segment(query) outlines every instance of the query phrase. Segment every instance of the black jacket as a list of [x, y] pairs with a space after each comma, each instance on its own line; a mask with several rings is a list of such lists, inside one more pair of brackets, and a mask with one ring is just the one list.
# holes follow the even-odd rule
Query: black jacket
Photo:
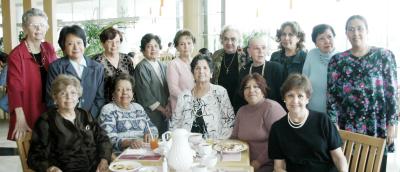
[[52, 109], [42, 115], [37, 121], [33, 130], [31, 144], [28, 156], [28, 166], [32, 169], [39, 172], [45, 172], [48, 167], [56, 166], [65, 172], [82, 171], [92, 172], [96, 171], [97, 166], [101, 159], [106, 159], [109, 163], [111, 160], [112, 147], [108, 137], [105, 132], [93, 118], [89, 113], [79, 108], [75, 109], [76, 116], [74, 124], [64, 118], [54, 109]]
[[[266, 81], [267, 85], [270, 89], [267, 89], [267, 94], [266, 98], [276, 101], [280, 104], [285, 108], [280, 92], [280, 88], [284, 80], [284, 70], [282, 65], [276, 62], [268, 61], [266, 61], [264, 65], [265, 65], [264, 70], [264, 76], [263, 76]], [[240, 71], [239, 78], [240, 84], [245, 76], [248, 75], [252, 64], [252, 62], [251, 62], [242, 67]], [[243, 90], [240, 90], [238, 93], [237, 99], [234, 103], [237, 109], [246, 104], [247, 104], [242, 95], [243, 95]], [[252, 73], [258, 72], [253, 70], [252, 69]], [[260, 75], [263, 73], [259, 73]]]

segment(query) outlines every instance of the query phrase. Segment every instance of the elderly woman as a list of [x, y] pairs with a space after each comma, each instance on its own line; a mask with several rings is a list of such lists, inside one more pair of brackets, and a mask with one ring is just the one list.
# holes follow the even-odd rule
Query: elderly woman
[[[91, 59], [83, 56], [86, 45], [86, 36], [84, 30], [80, 27], [76, 25], [71, 26], [64, 26], [60, 32], [58, 43], [65, 56], [57, 60], [52, 63], [49, 68], [49, 73], [46, 86], [47, 96], [50, 97], [50, 90], [52, 81], [60, 74], [66, 74], [74, 76], [81, 81], [81, 84], [83, 88], [83, 95], [80, 99], [78, 106], [91, 113], [91, 115], [96, 119], [101, 108], [104, 104], [104, 69], [102, 65]], [[53, 101], [49, 97], [47, 104], [50, 107], [55, 105]]]
[[121, 74], [113, 80], [113, 84], [111, 88], [113, 91], [113, 97], [112, 97], [114, 101], [108, 104], [103, 107], [100, 114], [99, 119], [100, 126], [104, 129], [111, 140], [115, 152], [120, 152], [129, 147], [138, 148], [143, 147], [143, 140], [148, 133], [149, 135], [149, 126], [152, 134], [158, 134], [157, 128], [153, 124], [141, 105], [132, 102], [134, 93], [133, 91], [134, 87], [134, 79], [127, 74]]
[[227, 139], [231, 134], [234, 121], [234, 113], [226, 89], [220, 86], [211, 84], [210, 82], [213, 66], [210, 57], [206, 55], [198, 55], [191, 61], [191, 70], [194, 76], [195, 82], [194, 89], [185, 91], [178, 97], [176, 109], [172, 116], [171, 125], [170, 124], [171, 129], [182, 128], [192, 132], [201, 133], [206, 137], [217, 139]]
[[239, 72], [242, 67], [250, 61], [246, 54], [238, 49], [241, 43], [241, 35], [239, 30], [233, 27], [228, 25], [223, 28], [220, 35], [220, 41], [223, 46], [223, 49], [218, 50], [212, 55], [214, 67], [212, 75], [212, 83], [223, 86], [227, 90], [230, 100], [233, 104], [235, 112], [238, 110], [239, 106], [237, 106], [236, 94], [238, 92], [238, 88], [240, 84], [239, 77]]
[[190, 70], [190, 64], [195, 41], [195, 38], [190, 31], [186, 30], [181, 30], [176, 33], [174, 40], [175, 47], [179, 53], [179, 57], [174, 59], [168, 64], [167, 71], [167, 81], [169, 89], [170, 97], [171, 108], [172, 112], [174, 112], [176, 104], [177, 97], [185, 90], [191, 90], [194, 85], [194, 81], [193, 76]]
[[326, 114], [326, 106], [327, 102], [326, 98], [327, 88], [327, 78], [328, 64], [332, 56], [336, 54], [335, 47], [334, 43], [335, 33], [334, 29], [329, 25], [325, 24], [321, 24], [314, 27], [312, 33], [312, 40], [317, 48], [313, 49], [308, 52], [303, 68], [303, 74], [307, 76], [310, 80], [314, 91], [310, 99], [310, 102], [307, 107], [311, 110], [317, 111]]
[[312, 93], [312, 87], [310, 81], [306, 76], [298, 74], [291, 74], [283, 84], [281, 90], [288, 111], [287, 115], [273, 124], [271, 128], [268, 145], [269, 145], [268, 153], [270, 158], [274, 160], [274, 170], [278, 172], [285, 170], [288, 171], [301, 171], [305, 172], [314, 171], [329, 172], [340, 171], [340, 172], [348, 170], [347, 162], [341, 148], [342, 141], [338, 132], [334, 124], [330, 121], [328, 117], [322, 113], [309, 110], [306, 108]]
[[161, 48], [161, 41], [159, 36], [149, 33], [142, 37], [141, 42], [140, 48], [145, 58], [136, 66], [135, 77], [135, 84], [136, 82], [135, 90], [137, 101], [140, 104], [144, 107], [152, 122], [157, 128], [160, 134], [161, 134], [168, 130], [168, 124], [167, 119], [171, 116], [170, 109], [168, 103], [168, 99], [169, 95], [167, 82], [166, 79], [166, 65], [159, 61], [160, 50]]
[[95, 55], [94, 58], [95, 60], [104, 66], [104, 95], [106, 103], [112, 102], [112, 92], [111, 88], [113, 84], [112, 79], [122, 73], [127, 73], [133, 76], [134, 74], [134, 69], [133, 62], [127, 54], [119, 53], [119, 48], [123, 40], [122, 33], [113, 27], [109, 27], [101, 32], [99, 36], [101, 42], [105, 52]]
[[305, 61], [307, 53], [303, 50], [304, 48], [305, 34], [302, 30], [297, 22], [293, 21], [291, 22], [286, 22], [282, 24], [279, 30], [277, 30], [276, 39], [279, 44], [279, 51], [274, 52], [271, 56], [271, 61], [275, 61], [283, 65], [285, 74], [283, 75], [285, 80], [289, 74], [294, 73], [302, 73], [303, 65]]
[[[264, 77], [268, 86], [268, 94], [264, 95], [268, 98], [275, 101], [279, 103], [283, 106], [283, 101], [279, 93], [280, 88], [284, 80], [283, 76], [284, 72], [282, 65], [276, 62], [266, 61], [267, 53], [266, 37], [259, 35], [252, 35], [249, 40], [248, 50], [249, 54], [253, 61], [244, 66], [240, 71], [240, 80], [244, 80], [242, 79], [249, 74], [257, 73]], [[244, 100], [242, 100], [239, 107], [245, 104]]]
[[24, 13], [22, 17], [22, 27], [24, 31], [25, 37], [18, 46], [13, 49], [9, 55], [8, 62], [7, 87], [7, 92], [9, 99], [9, 105], [10, 119], [8, 135], [8, 140], [13, 140], [23, 138], [26, 132], [31, 130], [39, 116], [46, 110], [45, 99], [45, 86], [49, 64], [57, 58], [55, 51], [51, 43], [43, 42], [46, 33], [48, 29], [47, 16], [43, 11], [35, 8], [32, 8]]
[[264, 98], [267, 94], [267, 85], [264, 78], [260, 74], [256, 73], [247, 75], [243, 80], [240, 87], [244, 98], [248, 103], [248, 105], [242, 106], [239, 110], [237, 114], [231, 138], [234, 139], [238, 139], [247, 142], [250, 148], [250, 158], [251, 164], [256, 172], [273, 172], [273, 161], [268, 158], [268, 148], [269, 132], [273, 123], [283, 117], [286, 113], [280, 104], [272, 100]]
[[397, 106], [398, 102], [396, 98], [397, 92], [397, 68], [394, 54], [388, 50], [368, 45], [367, 37], [368, 35], [368, 25], [366, 19], [360, 15], [350, 16], [346, 23], [346, 35], [352, 46], [351, 49], [333, 56], [328, 66], [328, 103], [327, 112], [333, 122], [338, 124], [339, 128], [350, 131], [363, 134], [387, 139], [387, 148], [384, 155], [381, 167], [381, 171], [386, 171], [386, 151], [392, 152], [394, 148], [395, 127], [398, 122], [398, 110]]
[[51, 95], [58, 107], [46, 112], [40, 116], [35, 125], [32, 135], [32, 139], [27, 161], [30, 168], [36, 171], [46, 172], [75, 171], [83, 171], [92, 172], [99, 171], [104, 172], [108, 171], [108, 164], [111, 158], [111, 144], [109, 139], [104, 131], [90, 114], [83, 109], [76, 107], [82, 94], [82, 88], [80, 82], [76, 77], [69, 75], [59, 75], [53, 82], [51, 88]]

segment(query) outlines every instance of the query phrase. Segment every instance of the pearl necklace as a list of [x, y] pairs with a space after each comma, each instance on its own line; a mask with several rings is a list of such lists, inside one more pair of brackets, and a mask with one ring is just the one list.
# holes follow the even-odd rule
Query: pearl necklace
[[303, 120], [304, 121], [302, 121], [298, 123], [293, 122], [290, 117], [290, 112], [288, 112], [288, 121], [289, 125], [293, 128], [301, 128], [305, 123], [308, 117], [308, 112], [306, 115]]
[[[265, 64], [264, 62], [262, 69], [262, 71], [261, 75], [264, 76]], [[249, 71], [249, 74], [253, 74], [252, 73], [253, 64], [252, 64]]]

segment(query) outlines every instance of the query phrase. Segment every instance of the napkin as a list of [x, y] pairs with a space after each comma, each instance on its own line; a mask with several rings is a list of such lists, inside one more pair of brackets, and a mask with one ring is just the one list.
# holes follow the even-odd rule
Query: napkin
[[145, 148], [135, 149], [127, 148], [119, 157], [119, 159], [136, 160], [159, 160], [161, 157], [161, 155], [155, 153], [150, 150]]
[[239, 152], [237, 153], [223, 153], [222, 156], [222, 161], [241, 161], [241, 153]]
[[119, 159], [124, 160], [153, 160], [157, 161], [161, 159], [161, 155], [144, 156], [141, 155], [120, 155]]

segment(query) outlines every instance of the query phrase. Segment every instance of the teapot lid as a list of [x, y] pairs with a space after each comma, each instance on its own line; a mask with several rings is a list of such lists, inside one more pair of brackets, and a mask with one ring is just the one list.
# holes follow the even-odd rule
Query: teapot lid
[[186, 129], [180, 128], [176, 129], [175, 129], [173, 133], [173, 135], [188, 135], [189, 133]]

